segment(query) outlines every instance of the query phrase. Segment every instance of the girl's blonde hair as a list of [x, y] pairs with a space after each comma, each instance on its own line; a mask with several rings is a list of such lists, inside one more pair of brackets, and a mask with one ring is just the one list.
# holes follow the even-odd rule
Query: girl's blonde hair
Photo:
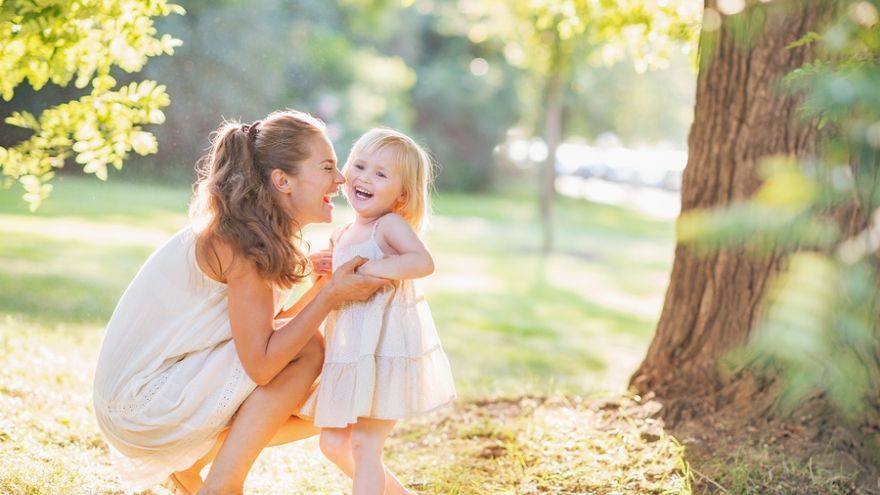
[[254, 263], [261, 277], [276, 286], [288, 288], [308, 276], [309, 264], [308, 257], [298, 248], [302, 228], [280, 203], [270, 182], [271, 172], [277, 168], [292, 176], [298, 175], [300, 164], [310, 156], [310, 142], [326, 132], [325, 124], [311, 115], [293, 110], [275, 111], [261, 121], [248, 124], [225, 122], [212, 136], [212, 145], [209, 153], [200, 159], [196, 167], [198, 177], [194, 187], [194, 196], [189, 211], [191, 222], [202, 244], [211, 248], [216, 256], [215, 242], [220, 241], [232, 247], [236, 256], [241, 255]]
[[373, 128], [361, 136], [354, 144], [342, 170], [343, 175], [346, 175], [349, 168], [357, 158], [366, 154], [372, 154], [390, 148], [394, 150], [394, 161], [401, 175], [406, 200], [393, 210], [403, 217], [416, 232], [422, 232], [427, 225], [431, 212], [430, 191], [434, 178], [433, 162], [427, 151], [408, 136], [396, 130], [388, 128]]

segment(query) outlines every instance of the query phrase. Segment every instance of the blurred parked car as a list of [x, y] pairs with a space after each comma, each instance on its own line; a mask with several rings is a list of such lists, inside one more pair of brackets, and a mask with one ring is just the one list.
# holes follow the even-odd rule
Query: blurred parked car
[[[664, 148], [654, 148], [632, 149], [622, 147], [619, 143], [609, 144], [606, 139], [606, 146], [592, 146], [575, 142], [568, 142], [560, 145], [556, 154], [556, 171], [559, 176], [570, 176], [582, 179], [597, 179], [615, 183], [677, 191], [680, 191], [681, 177], [687, 158], [686, 152]], [[529, 162], [529, 166], [535, 166], [542, 162], [548, 153], [546, 147], [540, 139], [534, 138], [530, 140], [525, 139], [509, 144], [511, 158], [518, 163]]]

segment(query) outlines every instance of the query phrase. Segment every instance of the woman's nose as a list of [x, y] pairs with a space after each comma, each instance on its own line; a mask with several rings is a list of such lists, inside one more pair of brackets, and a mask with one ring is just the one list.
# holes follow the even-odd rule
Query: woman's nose
[[336, 184], [340, 184], [345, 183], [345, 177], [338, 171], [340, 170], [336, 170], [334, 179], [334, 183]]

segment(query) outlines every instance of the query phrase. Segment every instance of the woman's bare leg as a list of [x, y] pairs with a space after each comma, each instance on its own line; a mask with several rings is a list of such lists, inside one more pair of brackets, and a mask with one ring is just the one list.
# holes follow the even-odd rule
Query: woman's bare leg
[[[201, 477], [201, 470], [214, 460], [227, 436], [228, 428], [220, 433], [211, 450], [189, 468], [175, 473], [178, 480], [186, 488], [188, 492], [195, 493], [202, 487], [203, 481]], [[268, 447], [281, 445], [304, 439], [319, 433], [320, 429], [315, 427], [312, 423], [295, 416], [291, 416], [276, 433], [269, 442]]]
[[[355, 461], [352, 453], [351, 436], [351, 426], [344, 428], [322, 428], [319, 445], [324, 455], [336, 465], [350, 478], [354, 479], [355, 469]], [[383, 464], [385, 475], [385, 495], [402, 495], [410, 493], [388, 468]]]
[[292, 412], [296, 411], [305, 399], [320, 371], [323, 359], [323, 348], [319, 339], [312, 339], [306, 346], [300, 356], [289, 364], [267, 385], [256, 388], [239, 408], [224, 439], [220, 445], [204, 483], [198, 493], [205, 495], [238, 494], [242, 492], [246, 476], [260, 452], [274, 440], [280, 442], [285, 439], [293, 440], [314, 434], [317, 430], [308, 423], [298, 419], [291, 419]]

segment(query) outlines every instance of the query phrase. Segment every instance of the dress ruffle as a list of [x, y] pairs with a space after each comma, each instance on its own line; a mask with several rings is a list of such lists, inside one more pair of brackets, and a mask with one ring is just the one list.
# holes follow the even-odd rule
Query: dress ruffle
[[313, 418], [316, 426], [340, 428], [356, 422], [359, 417], [396, 420], [431, 411], [456, 399], [448, 360], [439, 344], [421, 356], [415, 358], [399, 356], [379, 356], [369, 355], [360, 357], [356, 363], [325, 363], [318, 387], [302, 406], [301, 416]]

